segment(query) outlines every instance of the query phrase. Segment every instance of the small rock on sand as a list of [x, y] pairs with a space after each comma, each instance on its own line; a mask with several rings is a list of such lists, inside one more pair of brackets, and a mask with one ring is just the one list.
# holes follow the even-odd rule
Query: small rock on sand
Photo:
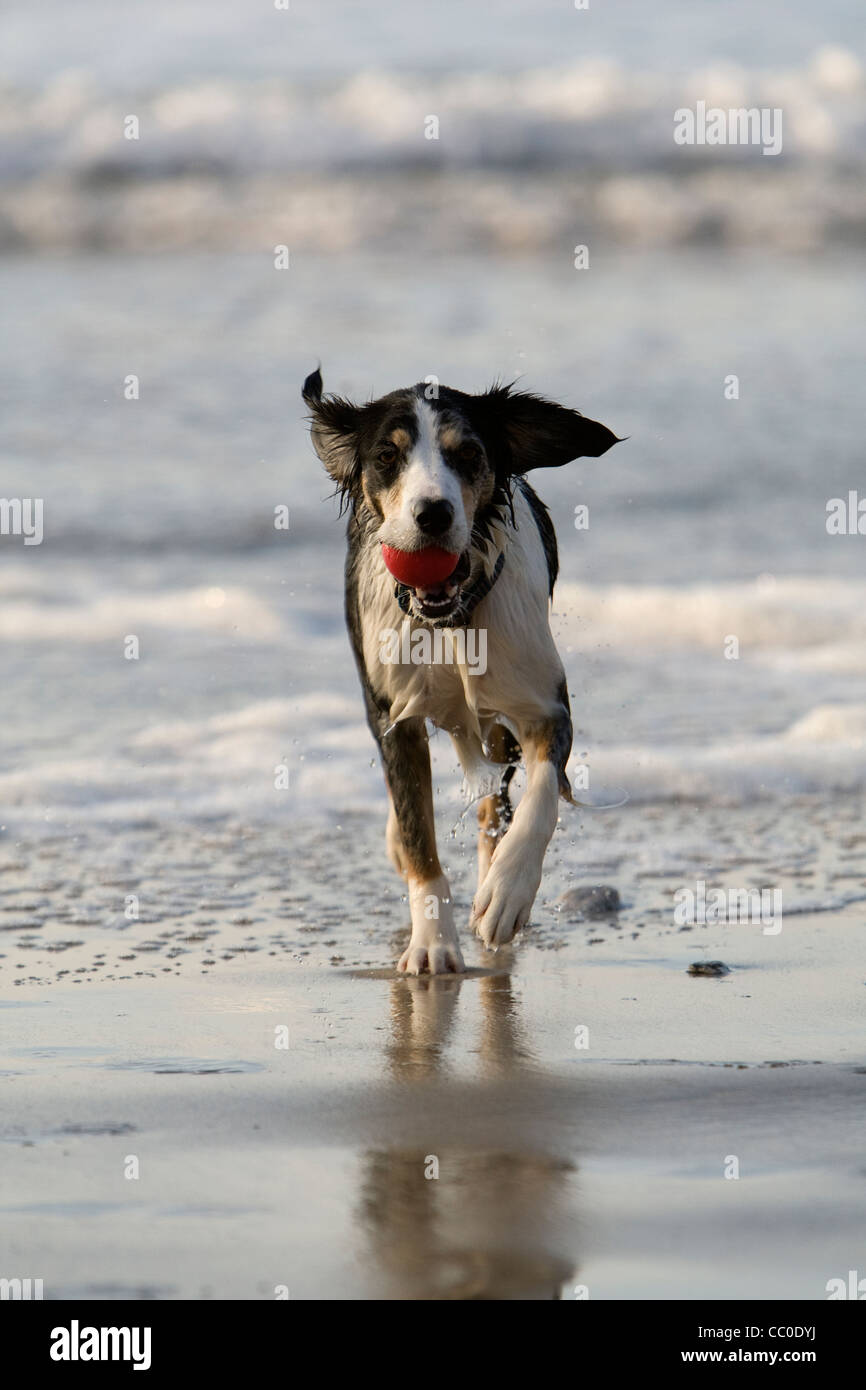
[[570, 889], [560, 897], [559, 904], [566, 914], [579, 913], [588, 918], [599, 918], [620, 910], [621, 904], [618, 892], [615, 888], [604, 885], [590, 885]]
[[730, 969], [727, 965], [720, 961], [701, 961], [693, 962], [689, 967], [687, 973], [693, 976], [718, 977], [726, 975], [730, 973]]

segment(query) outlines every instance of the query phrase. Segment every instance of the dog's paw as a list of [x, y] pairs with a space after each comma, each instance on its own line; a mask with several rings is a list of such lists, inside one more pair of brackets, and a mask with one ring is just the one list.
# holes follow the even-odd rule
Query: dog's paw
[[528, 922], [541, 877], [518, 861], [510, 861], [495, 857], [482, 884], [475, 895], [469, 924], [488, 949], [494, 949], [511, 941], [514, 935]]
[[418, 976], [427, 973], [431, 975], [454, 974], [464, 973], [465, 967], [459, 945], [455, 939], [437, 937], [429, 940], [413, 937], [408, 946], [401, 956], [397, 966], [398, 971], [407, 975]]

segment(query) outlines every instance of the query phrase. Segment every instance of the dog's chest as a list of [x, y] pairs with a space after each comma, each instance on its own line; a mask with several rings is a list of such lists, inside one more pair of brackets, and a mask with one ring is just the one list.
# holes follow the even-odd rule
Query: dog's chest
[[420, 715], [447, 729], [473, 721], [478, 681], [486, 669], [486, 633], [471, 629], [432, 628], [400, 614], [400, 622], [367, 634], [367, 668], [375, 672], [374, 682], [388, 701], [392, 720]]

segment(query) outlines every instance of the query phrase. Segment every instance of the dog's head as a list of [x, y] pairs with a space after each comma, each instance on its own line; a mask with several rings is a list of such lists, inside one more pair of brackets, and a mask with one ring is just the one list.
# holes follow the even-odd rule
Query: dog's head
[[[459, 610], [461, 590], [483, 564], [487, 528], [494, 514], [504, 516], [511, 504], [511, 480], [537, 467], [557, 467], [581, 456], [598, 457], [619, 440], [606, 426], [540, 397], [501, 385], [478, 395], [422, 384], [399, 390], [360, 406], [322, 391], [322, 377], [318, 368], [304, 382], [303, 397], [311, 412], [311, 434], [314, 446], [343, 499], [382, 545], [390, 568], [402, 578], [393, 556], [403, 556], [406, 573], [432, 565], [434, 575], [415, 582], [408, 578], [415, 615], [431, 622], [449, 622]], [[438, 556], [440, 569], [458, 556], [444, 580], [435, 576]]]

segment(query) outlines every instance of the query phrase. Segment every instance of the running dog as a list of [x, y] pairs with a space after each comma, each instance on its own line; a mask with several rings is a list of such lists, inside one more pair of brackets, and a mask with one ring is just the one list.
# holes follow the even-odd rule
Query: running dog
[[[549, 603], [559, 569], [552, 518], [524, 476], [535, 468], [561, 466], [581, 456], [599, 457], [620, 440], [605, 426], [551, 401], [501, 385], [478, 395], [421, 383], [361, 405], [324, 392], [318, 368], [305, 381], [302, 395], [310, 411], [312, 442], [349, 514], [345, 612], [370, 726], [380, 750], [390, 802], [386, 839], [389, 856], [408, 886], [412, 936], [397, 968], [411, 976], [464, 970], [449, 885], [438, 859], [426, 720], [450, 734], [470, 787], [486, 786], [479, 803], [478, 880], [470, 923], [489, 950], [504, 944], [528, 921], [541, 879], [544, 855], [557, 821], [559, 797], [572, 801], [566, 768], [573, 731], [564, 673], [549, 627]], [[508, 784], [522, 758], [528, 775], [525, 793], [513, 812]]]

